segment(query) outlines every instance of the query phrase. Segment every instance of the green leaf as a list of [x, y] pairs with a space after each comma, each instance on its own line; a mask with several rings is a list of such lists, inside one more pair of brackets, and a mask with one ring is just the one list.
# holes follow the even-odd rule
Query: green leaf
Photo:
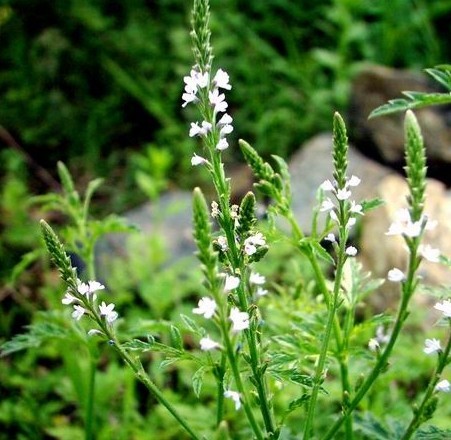
[[287, 413], [290, 413], [296, 409], [301, 407], [305, 405], [309, 400], [310, 399], [310, 395], [308, 394], [303, 394], [300, 398], [293, 400], [290, 402], [287, 410]]
[[153, 345], [154, 345], [152, 340], [149, 342], [142, 341], [138, 339], [133, 339], [133, 340], [125, 342], [121, 345], [127, 350], [132, 351], [144, 352], [153, 350]]
[[40, 249], [39, 249], [29, 252], [22, 256], [20, 262], [15, 265], [12, 270], [10, 277], [10, 282], [14, 285], [17, 280], [20, 276], [30, 265], [36, 261], [43, 255], [43, 251]]
[[451, 92], [451, 65], [440, 65], [430, 69], [425, 69], [426, 72], [447, 89]]
[[419, 430], [416, 434], [414, 438], [416, 440], [449, 440], [451, 437], [451, 430], [447, 429], [442, 429], [431, 425], [426, 427]]
[[206, 371], [206, 370], [205, 366], [202, 366], [193, 374], [192, 379], [192, 384], [194, 392], [197, 398], [199, 398], [201, 390], [203, 383], [203, 377]]
[[369, 119], [380, 116], [383, 116], [399, 112], [427, 107], [434, 105], [448, 104], [451, 103], [451, 94], [435, 93], [429, 93], [411, 92], [407, 91], [402, 93], [410, 99], [403, 99], [401, 98], [390, 100], [385, 104], [377, 108], [370, 113]]
[[193, 319], [183, 314], [180, 314], [180, 318], [181, 318], [184, 324], [189, 331], [199, 336], [203, 336], [204, 332], [197, 324]]
[[183, 350], [183, 341], [180, 332], [176, 326], [171, 325], [170, 329], [171, 341], [173, 347], [179, 350]]
[[378, 198], [374, 198], [369, 200], [365, 200], [361, 202], [360, 203], [362, 207], [362, 211], [365, 213], [377, 208], [385, 204], [385, 200]]
[[62, 326], [54, 323], [40, 323], [28, 326], [28, 332], [14, 336], [11, 340], [7, 341], [0, 346], [0, 357], [3, 357], [15, 352], [32, 348], [37, 348], [47, 341], [55, 338], [62, 339], [66, 338], [69, 334], [69, 330]]

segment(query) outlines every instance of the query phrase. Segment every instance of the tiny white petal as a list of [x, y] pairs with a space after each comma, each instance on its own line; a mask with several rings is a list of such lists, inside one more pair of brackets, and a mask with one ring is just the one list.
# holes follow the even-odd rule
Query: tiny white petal
[[264, 284], [266, 280], [265, 277], [256, 272], [252, 272], [249, 278], [249, 281], [251, 284], [260, 285]]
[[334, 186], [330, 180], [326, 180], [320, 185], [320, 189], [322, 189], [324, 191], [333, 191], [335, 190]]
[[227, 113], [225, 113], [219, 120], [217, 123], [218, 126], [222, 126], [229, 125], [233, 122], [233, 118]]
[[233, 400], [235, 404], [235, 409], [238, 410], [241, 408], [241, 403], [240, 394], [237, 392], [229, 390], [228, 390], [224, 392], [224, 397], [229, 398]]
[[201, 350], [205, 351], [209, 351], [220, 347], [220, 344], [216, 342], [207, 336], [207, 337], [202, 338], [200, 341], [200, 346]]
[[257, 296], [259, 297], [264, 296], [268, 294], [268, 290], [265, 289], [260, 286], [258, 286], [256, 293]]
[[442, 312], [444, 317], [449, 318], [451, 318], [451, 300], [444, 300], [443, 302], [439, 302], [435, 304], [434, 308]]
[[425, 346], [423, 350], [425, 354], [430, 354], [437, 353], [442, 351], [441, 344], [439, 340], [434, 338], [435, 339], [426, 339], [425, 342]]
[[80, 320], [83, 315], [85, 314], [86, 310], [84, 307], [78, 305], [74, 305], [74, 310], [72, 313], [72, 317], [77, 320]]
[[216, 145], [216, 150], [222, 151], [228, 148], [229, 146], [228, 142], [225, 138], [221, 138], [217, 144]]
[[320, 211], [323, 212], [332, 210], [335, 206], [333, 202], [332, 202], [330, 198], [326, 198], [322, 203], [320, 207]]
[[216, 310], [217, 305], [216, 304], [215, 300], [212, 299], [208, 297], [202, 297], [198, 302], [198, 307], [193, 309], [192, 312], [195, 314], [203, 315], [205, 317], [204, 318], [208, 319], [212, 318]]
[[224, 291], [227, 292], [235, 289], [239, 286], [240, 282], [240, 279], [241, 278], [230, 275], [226, 275], [225, 283], [224, 287]]
[[377, 339], [375, 338], [371, 338], [368, 343], [368, 348], [372, 351], [377, 351], [380, 347], [380, 345]]
[[428, 244], [424, 245], [420, 245], [418, 249], [419, 252], [422, 257], [426, 260], [430, 262], [437, 263], [440, 261], [440, 256], [441, 254], [439, 249], [433, 248], [429, 245]]
[[334, 234], [332, 233], [330, 233], [323, 239], [332, 243], [336, 242], [336, 238]]
[[229, 90], [233, 87], [229, 84], [229, 75], [224, 70], [220, 69], [219, 68], [213, 80], [217, 87], [222, 88], [228, 90]]
[[438, 391], [443, 392], [450, 392], [451, 390], [451, 385], [449, 381], [445, 379], [437, 383], [436, 387], [434, 388]]
[[404, 280], [405, 279], [405, 275], [401, 270], [397, 268], [394, 268], [390, 270], [387, 275], [388, 280], [392, 282], [400, 282]]
[[349, 186], [354, 187], [358, 186], [361, 182], [361, 179], [358, 177], [354, 175], [353, 174], [347, 183]]
[[193, 157], [191, 159], [191, 165], [193, 166], [197, 166], [202, 164], [207, 163], [207, 161], [206, 159], [202, 157], [197, 155], [194, 153]]
[[357, 250], [354, 246], [350, 246], [346, 248], [345, 252], [348, 256], [352, 256], [352, 257], [357, 255]]
[[338, 189], [336, 195], [337, 199], [343, 201], [349, 199], [352, 193], [348, 190], [345, 188], [341, 188], [343, 189]]
[[246, 312], [242, 312], [236, 307], [232, 307], [231, 311], [230, 312], [229, 318], [232, 322], [232, 330], [233, 332], [237, 332], [249, 328], [249, 314]]

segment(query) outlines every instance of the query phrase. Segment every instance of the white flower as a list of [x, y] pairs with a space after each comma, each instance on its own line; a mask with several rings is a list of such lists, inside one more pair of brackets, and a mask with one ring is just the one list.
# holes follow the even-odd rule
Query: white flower
[[350, 191], [345, 188], [341, 188], [343, 189], [338, 189], [336, 195], [337, 199], [343, 201], [349, 199], [349, 198], [352, 194], [351, 191]]
[[118, 317], [118, 312], [114, 311], [115, 305], [111, 302], [108, 306], [103, 300], [101, 304], [99, 307], [100, 315], [105, 316], [105, 319], [110, 323], [114, 322]]
[[76, 301], [80, 301], [80, 300], [68, 292], [66, 292], [64, 297], [61, 302], [63, 302], [61, 303], [67, 305], [71, 304]]
[[451, 300], [445, 300], [441, 303], [436, 303], [434, 307], [435, 309], [440, 311], [442, 312], [444, 317], [449, 318], [451, 318]]
[[332, 233], [330, 233], [323, 239], [332, 243], [336, 242], [336, 238], [334, 234]]
[[229, 390], [228, 390], [224, 392], [224, 397], [229, 398], [233, 400], [235, 404], [235, 409], [238, 410], [242, 407], [241, 406], [240, 394], [237, 392]]
[[230, 275], [226, 275], [225, 283], [224, 287], [224, 291], [227, 292], [235, 289], [239, 286], [240, 282], [240, 279], [241, 278]]
[[72, 313], [72, 317], [77, 320], [80, 320], [83, 315], [85, 314], [86, 310], [84, 307], [78, 305], [74, 305], [74, 310]]
[[217, 202], [216, 201], [212, 201], [211, 204], [211, 215], [214, 219], [215, 218], [219, 215], [220, 211], [219, 210], [219, 206]]
[[392, 282], [400, 282], [404, 280], [405, 279], [405, 275], [401, 270], [397, 268], [394, 268], [390, 270], [387, 275], [388, 280]]
[[320, 185], [320, 189], [324, 191], [333, 191], [335, 190], [334, 186], [330, 180], [326, 180]]
[[182, 98], [183, 102], [182, 106], [183, 108], [187, 106], [187, 104], [191, 103], [192, 102], [196, 102], [198, 99], [195, 93], [183, 93]]
[[265, 289], [260, 286], [258, 286], [256, 293], [257, 296], [259, 297], [264, 296], [268, 294], [268, 290]]
[[203, 315], [205, 317], [204, 318], [208, 319], [212, 318], [216, 310], [217, 305], [216, 304], [215, 300], [208, 297], [202, 297], [198, 302], [198, 307], [193, 309], [192, 312], [195, 314]]
[[422, 220], [412, 222], [409, 212], [407, 208], [402, 208], [395, 213], [395, 220], [389, 227], [389, 229], [386, 233], [386, 235], [404, 235], [412, 238], [417, 237], [421, 234], [422, 226]]
[[212, 91], [209, 92], [209, 101], [212, 106], [214, 106], [214, 113], [223, 112], [227, 109], [228, 105], [226, 101], [225, 100], [225, 96], [224, 94], [220, 94], [218, 89], [217, 88]]
[[257, 251], [257, 246], [262, 246], [266, 244], [266, 242], [265, 238], [262, 233], [259, 232], [245, 239], [244, 244], [244, 251], [246, 255], [250, 256], [256, 253]]
[[195, 123], [191, 123], [189, 134], [190, 137], [199, 136], [204, 136], [209, 132], [210, 132], [212, 128], [212, 124], [207, 121], [202, 121], [201, 125], [200, 126], [197, 122]]
[[222, 151], [228, 148], [229, 146], [228, 142], [225, 138], [221, 138], [216, 145], [216, 150], [221, 151]]
[[266, 280], [265, 277], [255, 272], [253, 272], [250, 274], [249, 281], [251, 284], [260, 285], [264, 284]]
[[335, 211], [333, 210], [332, 209], [329, 213], [330, 217], [334, 222], [338, 223], [339, 221], [338, 217]]
[[220, 130], [220, 137], [222, 138], [229, 134], [233, 131], [233, 126], [229, 124], [225, 124]]
[[333, 202], [332, 202], [330, 198], [326, 198], [322, 203], [320, 207], [320, 211], [323, 212], [332, 210], [335, 206]]
[[358, 177], [354, 175], [353, 174], [347, 183], [347, 185], [348, 185], [352, 187], [356, 187], [357, 186], [361, 183], [361, 179]]
[[363, 208], [361, 204], [356, 204], [356, 203], [353, 199], [351, 202], [350, 212], [355, 213], [353, 214], [358, 214], [363, 215], [363, 211], [362, 210]]
[[191, 159], [191, 165], [193, 166], [197, 166], [202, 164], [207, 163], [207, 161], [206, 159], [202, 157], [197, 155], [194, 153], [193, 157]]
[[200, 341], [200, 346], [201, 350], [205, 351], [209, 351], [220, 347], [220, 344], [216, 342], [207, 336], [208, 337], [203, 337]]
[[232, 86], [229, 83], [229, 76], [226, 72], [221, 69], [218, 69], [218, 70], [213, 80], [213, 81], [218, 88], [222, 88], [227, 90], [231, 90]]
[[375, 338], [371, 338], [368, 343], [368, 347], [372, 352], [377, 351], [380, 347], [380, 345], [377, 339]]
[[217, 239], [217, 243], [220, 248], [222, 252], [226, 252], [228, 249], [228, 245], [227, 240], [225, 236], [219, 236]]
[[233, 121], [232, 117], [229, 114], [225, 113], [219, 120], [217, 123], [218, 126], [221, 127], [226, 125], [230, 125]]
[[86, 296], [84, 295], [89, 295], [90, 291], [89, 286], [87, 283], [82, 282], [79, 280], [77, 280], [77, 290], [81, 295]]
[[346, 248], [345, 252], [347, 255], [352, 257], [357, 255], [357, 250], [354, 246], [350, 246]]
[[101, 290], [105, 289], [105, 286], [97, 281], [92, 280], [87, 282], [89, 287], [90, 293], [93, 293], [99, 290]]
[[352, 228], [356, 223], [356, 218], [352, 217], [351, 216], [345, 226], [348, 230]]
[[232, 308], [230, 312], [229, 318], [232, 322], [232, 331], [235, 332], [249, 328], [249, 314], [246, 312], [242, 312], [236, 307], [232, 307]]
[[426, 245], [421, 245], [417, 248], [421, 256], [426, 260], [430, 262], [437, 263], [440, 261], [440, 254], [441, 254], [439, 249], [433, 248], [428, 244]]
[[437, 383], [436, 387], [435, 388], [436, 391], [445, 392], [450, 392], [451, 390], [451, 385], [449, 381], [445, 379]]
[[441, 352], [442, 350], [440, 341], [437, 339], [426, 339], [425, 342], [425, 346], [423, 350], [425, 354], [431, 354]]

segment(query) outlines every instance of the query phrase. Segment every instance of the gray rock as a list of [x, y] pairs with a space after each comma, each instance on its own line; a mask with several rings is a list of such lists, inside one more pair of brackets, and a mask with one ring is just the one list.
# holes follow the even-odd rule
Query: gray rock
[[[289, 168], [291, 175], [293, 199], [293, 208], [295, 216], [305, 233], [309, 232], [311, 228], [312, 211], [317, 204], [316, 196], [319, 185], [326, 179], [332, 179], [333, 166], [332, 161], [332, 150], [333, 142], [331, 133], [323, 133], [313, 138], [305, 144], [301, 148], [290, 160]], [[362, 183], [353, 190], [353, 195], [356, 200], [370, 199], [375, 196], [375, 188], [380, 179], [394, 172], [389, 169], [364, 156], [350, 145], [348, 175], [354, 174], [362, 179]]]
[[[195, 247], [192, 235], [192, 219], [191, 202], [192, 196], [191, 192], [174, 191], [164, 194], [156, 203], [146, 203], [122, 215], [127, 223], [137, 227], [140, 232], [127, 234], [109, 234], [99, 241], [96, 248], [96, 262], [99, 274], [103, 277], [107, 276], [109, 269], [120, 260], [126, 261], [129, 252], [138, 252], [144, 258], [152, 258], [152, 254], [164, 264], [172, 264], [182, 258], [193, 255]], [[155, 256], [156, 252], [161, 255]]]
[[[351, 102], [348, 119], [349, 130], [352, 135], [353, 141], [359, 150], [372, 157], [379, 157], [386, 162], [398, 164], [403, 161], [404, 151], [404, 132], [403, 127], [404, 113], [399, 113], [367, 120], [371, 111], [393, 99], [404, 97], [401, 92], [406, 91], [437, 92], [437, 88], [433, 87], [427, 76], [419, 73], [413, 73], [408, 71], [392, 69], [380, 66], [368, 66], [354, 80], [352, 89]], [[438, 166], [443, 163], [448, 165], [451, 161], [451, 129], [447, 107], [435, 106], [415, 111], [422, 130], [429, 160]]]

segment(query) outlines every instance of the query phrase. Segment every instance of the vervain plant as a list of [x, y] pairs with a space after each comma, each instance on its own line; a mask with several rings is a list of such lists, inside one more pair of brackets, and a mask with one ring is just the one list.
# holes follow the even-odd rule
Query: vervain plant
[[[291, 230], [287, 238], [295, 250], [304, 256], [312, 271], [316, 288], [317, 324], [304, 328], [304, 338], [312, 341], [308, 353], [290, 351], [294, 346], [303, 347], [306, 343], [290, 334], [274, 335], [270, 313], [263, 305], [264, 297], [270, 297], [265, 277], [256, 271], [255, 263], [266, 257], [273, 231], [256, 218], [256, 198], [252, 192], [246, 194], [239, 205], [232, 204], [230, 179], [226, 175], [222, 154], [229, 146], [227, 136], [234, 130], [224, 93], [232, 89], [228, 75], [223, 69], [213, 69], [213, 51], [210, 41], [209, 0], [194, 0], [192, 15], [192, 35], [194, 66], [184, 80], [183, 106], [196, 106], [200, 121], [190, 123], [189, 135], [200, 139], [202, 152], [191, 157], [191, 165], [205, 167], [216, 192], [209, 208], [201, 189], [195, 188], [193, 196], [193, 234], [204, 279], [202, 296], [192, 311], [199, 319], [181, 315], [185, 327], [199, 342], [200, 351], [186, 348], [180, 331], [176, 325], [170, 325], [170, 343], [157, 342], [156, 338], [122, 340], [116, 304], [97, 299], [106, 288], [95, 279], [92, 254], [95, 238], [87, 227], [87, 204], [81, 205], [67, 171], [60, 165], [63, 186], [67, 189], [78, 236], [72, 238], [72, 246], [87, 261], [86, 281], [73, 265], [61, 240], [45, 221], [40, 221], [44, 241], [67, 289], [61, 303], [71, 307], [74, 321], [89, 320], [88, 335], [106, 341], [160, 404], [165, 407], [188, 436], [194, 439], [213, 438], [295, 439], [357, 438], [362, 429], [359, 417], [363, 400], [368, 397], [376, 382], [390, 367], [390, 361], [409, 316], [412, 299], [420, 283], [419, 269], [423, 260], [434, 262], [447, 261], [438, 250], [423, 242], [424, 232], [436, 224], [424, 214], [426, 179], [426, 156], [420, 129], [413, 113], [408, 111], [405, 120], [406, 154], [406, 173], [409, 190], [405, 208], [399, 210], [386, 235], [403, 237], [408, 255], [407, 267], [391, 269], [387, 275], [388, 281], [399, 286], [400, 297], [397, 312], [384, 332], [378, 329], [375, 337], [370, 339], [358, 367], [360, 375], [356, 372], [354, 344], [357, 330], [357, 307], [381, 282], [369, 279], [356, 260], [358, 249], [349, 243], [351, 231], [360, 217], [380, 204], [379, 200], [355, 201], [352, 190], [362, 182], [358, 176], [348, 174], [348, 144], [345, 124], [338, 112], [333, 119], [333, 177], [320, 185], [319, 204], [313, 215], [312, 234], [306, 235], [296, 221], [291, 205], [291, 194], [288, 167], [282, 158], [274, 156], [275, 167], [264, 161], [248, 143], [240, 141], [241, 151], [257, 179], [256, 188], [271, 200], [268, 210], [269, 217], [281, 216], [287, 220]], [[204, 379], [209, 373], [215, 381], [215, 416], [209, 426], [200, 428], [174, 405], [145, 368], [139, 355], [147, 351], [164, 353], [163, 366], [187, 359], [198, 368], [192, 378], [194, 393], [199, 397]], [[450, 360], [451, 338], [451, 299], [444, 298], [433, 307], [442, 313], [448, 336], [445, 342], [434, 338], [425, 340], [424, 352], [437, 358], [435, 369], [408, 422], [401, 424], [391, 438], [426, 438], [431, 432], [444, 437], [451, 433], [433, 426], [421, 431], [421, 426], [434, 415], [440, 392], [451, 392], [451, 385], [444, 375]], [[288, 387], [291, 382], [298, 386], [288, 405], [280, 406], [281, 387]], [[381, 426], [375, 422], [365, 426], [365, 435], [376, 439]], [[240, 421], [230, 422], [229, 399], [243, 416]], [[338, 398], [327, 395], [335, 378], [339, 378], [340, 394]], [[299, 409], [303, 410], [294, 423], [288, 423], [287, 414]], [[309, 304], [307, 288], [298, 298], [303, 307]], [[326, 430], [320, 422], [326, 407], [330, 421]], [[4, 346], [5, 351], [14, 351], [14, 340]], [[376, 317], [369, 320], [372, 327], [383, 320]], [[331, 253], [322, 246], [324, 242], [330, 242]], [[331, 408], [339, 409], [331, 415]]]

